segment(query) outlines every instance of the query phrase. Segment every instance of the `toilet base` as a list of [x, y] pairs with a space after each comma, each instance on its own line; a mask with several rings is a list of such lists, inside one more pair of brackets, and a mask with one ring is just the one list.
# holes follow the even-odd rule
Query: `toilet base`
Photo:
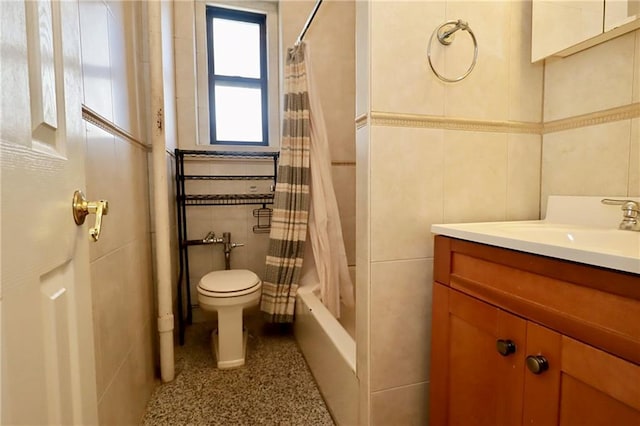
[[223, 360], [220, 359], [219, 340], [219, 336], [218, 329], [214, 329], [211, 334], [211, 347], [212, 353], [217, 361], [217, 365], [218, 369], [227, 369], [239, 367], [245, 365], [246, 352], [248, 337], [248, 332], [247, 328], [243, 327], [242, 338], [242, 357], [233, 359]]

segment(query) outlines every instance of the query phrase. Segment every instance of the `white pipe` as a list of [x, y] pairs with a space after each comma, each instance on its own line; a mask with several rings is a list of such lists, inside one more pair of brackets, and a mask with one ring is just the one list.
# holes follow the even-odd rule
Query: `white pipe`
[[147, 1], [149, 41], [150, 97], [151, 127], [153, 182], [154, 199], [153, 212], [155, 220], [155, 255], [157, 282], [158, 308], [158, 322], [161, 378], [163, 382], [173, 381], [175, 375], [174, 360], [174, 340], [173, 336], [174, 320], [172, 308], [169, 205], [164, 117], [163, 63], [162, 50], [161, 2]]

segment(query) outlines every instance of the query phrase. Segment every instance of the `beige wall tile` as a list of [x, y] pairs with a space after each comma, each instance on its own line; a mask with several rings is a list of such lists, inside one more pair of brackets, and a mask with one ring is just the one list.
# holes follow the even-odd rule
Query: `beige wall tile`
[[[461, 2], [447, 2], [447, 20], [456, 20], [463, 16], [479, 39], [481, 53], [475, 67], [469, 76], [456, 84], [445, 85], [445, 115], [451, 117], [464, 117], [482, 119], [507, 120], [509, 87], [508, 73], [510, 62], [510, 26], [505, 24], [510, 22], [510, 11], [512, 2], [481, 2], [463, 1]], [[445, 55], [444, 75], [454, 77], [462, 74], [468, 69], [473, 57], [473, 44], [469, 35], [464, 32], [457, 32], [455, 41], [449, 46], [438, 45]]]
[[565, 58], [546, 61], [545, 73], [544, 120], [549, 121], [607, 109], [628, 104], [632, 101], [633, 67], [635, 43], [635, 34], [630, 33], [576, 54]]
[[[197, 121], [193, 119], [196, 115], [196, 100], [192, 97], [181, 97], [181, 98], [176, 99], [177, 112], [177, 123], [176, 123], [178, 139], [178, 144], [181, 149], [194, 149], [199, 139], [197, 126]], [[207, 120], [207, 129], [208, 127], [208, 118]]]
[[269, 234], [259, 234], [253, 233], [252, 228], [255, 223], [255, 219], [251, 216], [249, 226], [247, 227], [248, 231], [246, 240], [245, 241], [245, 247], [237, 249], [231, 256], [235, 256], [235, 252], [242, 251], [244, 248], [245, 267], [257, 274], [261, 278], [265, 278], [265, 268], [266, 254], [268, 250], [269, 242]]
[[508, 138], [507, 203], [506, 220], [532, 220], [539, 219], [540, 213], [540, 184], [542, 139], [540, 135], [510, 134]]
[[[443, 115], [444, 85], [432, 74], [426, 59], [427, 42], [432, 30], [445, 19], [445, 2], [402, 2], [371, 2], [369, 6], [371, 15], [370, 23], [371, 45], [368, 52], [371, 62], [371, 110], [377, 111], [437, 115]], [[433, 58], [434, 65], [443, 70], [444, 62], [442, 56], [436, 54]]]
[[407, 261], [377, 262], [371, 264], [371, 352], [370, 356], [371, 370], [371, 390], [374, 391], [412, 384], [428, 380], [429, 370], [431, 307], [431, 292], [433, 276], [433, 259], [417, 259]]
[[[110, 227], [109, 231], [102, 234], [99, 241], [90, 245], [90, 259], [94, 260], [117, 248], [123, 236], [119, 227], [112, 225], [118, 223], [118, 218], [120, 214], [119, 204], [116, 200], [118, 192], [115, 184], [118, 172], [115, 148], [115, 139], [112, 135], [87, 122], [86, 142], [87, 146], [86, 155], [86, 188], [85, 195], [89, 200], [104, 199], [116, 204], [110, 207], [115, 207], [104, 219], [104, 228]], [[90, 227], [92, 218], [89, 218], [83, 226]]]
[[372, 132], [371, 169], [371, 257], [373, 261], [404, 259], [432, 256], [433, 250], [430, 231], [430, 224], [442, 222], [443, 130], [382, 127], [374, 127]]
[[370, 345], [369, 332], [371, 328], [370, 323], [370, 223], [370, 208], [369, 204], [370, 194], [370, 126], [365, 126], [356, 131], [356, 161], [358, 165], [356, 169], [356, 235], [356, 280], [355, 284], [356, 290], [356, 370], [360, 385], [359, 408], [360, 422], [368, 425], [370, 403], [370, 371], [369, 359]]
[[509, 63], [508, 78], [508, 120], [540, 123], [542, 119], [542, 102], [544, 66], [542, 62], [534, 64], [530, 64], [531, 42], [531, 0], [509, 2], [511, 6], [509, 41], [510, 45], [508, 59]]
[[175, 25], [175, 38], [189, 38], [193, 39], [195, 28], [195, 22], [194, 18], [195, 8], [195, 1], [190, 0], [186, 1], [173, 2]]
[[356, 169], [355, 165], [338, 165], [332, 167], [332, 173], [334, 188], [339, 209], [343, 236], [349, 265], [355, 265], [355, 240], [356, 220], [355, 216], [356, 212], [355, 181], [355, 173]]
[[429, 386], [427, 382], [423, 382], [417, 384], [373, 393], [371, 399], [371, 426], [387, 426], [391, 425], [416, 426], [424, 425], [428, 424], [428, 400]]
[[[180, 76], [176, 80], [176, 98], [187, 98], [192, 99], [195, 106], [196, 83], [195, 45], [193, 38], [181, 37], [174, 38], [175, 54], [175, 70], [176, 76]], [[193, 120], [193, 115], [190, 119]]]
[[108, 216], [104, 219], [109, 221], [112, 229], [117, 228], [121, 234], [120, 244], [129, 242], [136, 238], [142, 238], [149, 233], [149, 217], [145, 214], [141, 214], [141, 211], [148, 211], [149, 207], [148, 200], [148, 188], [147, 159], [146, 152], [140, 147], [120, 138], [116, 138], [115, 143], [117, 173], [115, 181], [117, 194], [113, 200], [115, 204], [110, 205], [110, 216], [112, 206], [117, 214], [113, 220]]
[[630, 156], [629, 169], [629, 183], [628, 196], [640, 196], [640, 119], [631, 120]]
[[635, 71], [633, 79], [633, 83], [632, 102], [640, 102], [640, 29], [635, 32], [635, 42], [634, 63], [633, 68]]
[[111, 85], [111, 80], [109, 47], [108, 12], [105, 4], [101, 2], [80, 2], [79, 6], [82, 61], [82, 72], [84, 91], [84, 104], [105, 118], [113, 121], [113, 111]]
[[116, 12], [108, 15], [109, 37], [109, 51], [111, 70], [111, 84], [113, 104], [113, 122], [138, 138], [142, 138], [139, 116], [141, 113], [138, 107], [139, 98], [138, 93], [138, 84], [136, 78], [136, 66], [132, 66], [136, 61], [137, 56], [134, 29], [132, 25], [132, 15], [135, 2], [110, 2], [110, 9]]
[[444, 176], [444, 215], [443, 219], [445, 223], [486, 221], [505, 220], [506, 214], [507, 192], [507, 183], [508, 135], [499, 133], [470, 132], [458, 131], [445, 131]]
[[[308, 43], [316, 92], [322, 105], [332, 161], [355, 161], [355, 132], [353, 123], [355, 118], [355, 35], [354, 31], [355, 13], [355, 1], [331, 1], [323, 3], [305, 37], [305, 41]], [[280, 2], [279, 9], [282, 25], [282, 45], [285, 49], [293, 44], [316, 1], [309, 1]]]
[[128, 321], [123, 290], [125, 275], [125, 271], [121, 266], [126, 260], [123, 250], [117, 250], [91, 263], [91, 275], [96, 363], [97, 367], [96, 376], [98, 397], [102, 396], [111, 381], [125, 358], [130, 346], [130, 341], [122, 336], [127, 336]]
[[138, 424], [143, 415], [147, 402], [155, 384], [153, 369], [152, 337], [150, 327], [145, 327], [144, 332], [139, 333], [130, 354], [123, 362], [106, 390], [99, 400], [98, 405], [98, 417], [100, 425], [129, 425]]
[[543, 137], [542, 182], [542, 196], [543, 212], [546, 207], [546, 200], [549, 195], [598, 195], [623, 196], [627, 194], [629, 178], [630, 142], [631, 122], [628, 120], [548, 134]]
[[136, 425], [144, 414], [148, 400], [156, 385], [155, 376], [154, 360], [157, 356], [155, 343], [156, 335], [155, 326], [153, 322], [147, 322], [141, 330], [135, 340], [127, 361], [130, 365], [131, 374], [128, 380], [128, 386], [130, 390], [133, 402], [131, 417], [136, 420]]
[[305, 39], [309, 42], [311, 47], [312, 63], [316, 92], [319, 96], [326, 124], [326, 130], [329, 143], [331, 159], [335, 161], [355, 161], [355, 131], [354, 127], [355, 111], [355, 35], [353, 29], [355, 17], [354, 1], [345, 2], [330, 2], [324, 3], [319, 13], [325, 12], [324, 19], [320, 15], [312, 24], [317, 27], [310, 29]]
[[356, 61], [356, 117], [369, 112], [370, 108], [369, 104], [370, 94], [370, 62], [369, 39], [369, 2], [356, 2], [356, 15], [355, 19], [356, 41], [356, 47], [355, 51]]
[[128, 326], [128, 339], [131, 344], [135, 343], [141, 331], [153, 318], [154, 306], [154, 291], [151, 272], [151, 261], [150, 244], [147, 239], [143, 239], [134, 241], [121, 248], [124, 252], [124, 261], [121, 267], [124, 271], [123, 288], [125, 309]]

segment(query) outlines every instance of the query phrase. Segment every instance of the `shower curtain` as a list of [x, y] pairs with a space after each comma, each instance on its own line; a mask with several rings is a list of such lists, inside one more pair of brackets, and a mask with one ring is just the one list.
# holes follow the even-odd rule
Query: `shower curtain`
[[[353, 288], [349, 275], [338, 209], [332, 182], [330, 153], [322, 110], [314, 88], [308, 45], [303, 42], [288, 51], [285, 74], [285, 97], [282, 144], [275, 195], [269, 248], [267, 256], [261, 308], [270, 322], [289, 322], [293, 320], [296, 293], [301, 281], [310, 280], [320, 283], [320, 295], [323, 302], [335, 317], [340, 317], [340, 300], [351, 307], [354, 303]], [[305, 249], [307, 230], [310, 242]]]

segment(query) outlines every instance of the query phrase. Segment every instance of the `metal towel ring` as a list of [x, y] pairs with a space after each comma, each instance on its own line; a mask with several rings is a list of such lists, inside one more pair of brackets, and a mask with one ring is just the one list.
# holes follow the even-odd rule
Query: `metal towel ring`
[[[442, 81], [451, 83], [460, 81], [469, 75], [475, 66], [477, 61], [478, 51], [478, 45], [474, 34], [467, 22], [460, 20], [452, 20], [444, 23], [434, 30], [429, 40], [427, 52], [429, 65], [437, 77]], [[450, 45], [454, 39], [454, 33], [459, 30], [464, 30], [468, 32], [472, 39], [474, 44], [474, 54], [472, 62], [467, 71], [462, 75], [454, 79], [450, 79], [441, 75], [435, 68], [432, 63], [431, 56], [431, 46], [435, 35], [437, 34], [438, 41], [445, 46]]]

